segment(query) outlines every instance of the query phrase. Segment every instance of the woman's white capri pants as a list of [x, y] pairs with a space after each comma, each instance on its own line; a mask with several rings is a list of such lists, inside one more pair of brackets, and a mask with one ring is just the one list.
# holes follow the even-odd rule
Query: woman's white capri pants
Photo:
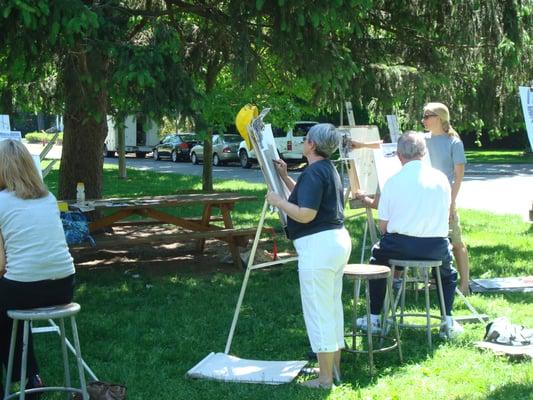
[[298, 255], [298, 267], [302, 305], [305, 323], [313, 352], [334, 352], [344, 347], [344, 320], [342, 300], [342, 292], [343, 270], [348, 261], [351, 250], [351, 241], [348, 231], [344, 228], [324, 231], [299, 238], [293, 241]]

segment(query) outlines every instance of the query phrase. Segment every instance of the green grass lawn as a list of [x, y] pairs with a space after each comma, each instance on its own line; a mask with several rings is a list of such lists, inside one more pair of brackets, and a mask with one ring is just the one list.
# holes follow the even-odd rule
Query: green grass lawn
[[[371, 378], [366, 357], [343, 354], [343, 384], [329, 392], [309, 390], [294, 384], [277, 386], [225, 383], [185, 379], [185, 372], [210, 353], [223, 351], [243, 277], [242, 273], [214, 273], [209, 275], [181, 274], [176, 272], [156, 273], [140, 267], [132, 271], [79, 269], [75, 300], [83, 306], [78, 321], [84, 357], [102, 380], [127, 384], [129, 400], [215, 399], [527, 399], [531, 399], [533, 391], [533, 364], [529, 361], [517, 361], [473, 348], [473, 342], [483, 339], [484, 327], [478, 324], [465, 325], [465, 336], [453, 342], [442, 342], [434, 333], [434, 351], [428, 354], [424, 332], [402, 331], [404, 363], [400, 365], [395, 352], [376, 356], [377, 374]], [[302, 316], [295, 263], [281, 267], [252, 272], [232, 347], [232, 354], [240, 357], [267, 360], [306, 359], [309, 346]], [[533, 249], [532, 226], [522, 222], [518, 216], [498, 216], [483, 212], [461, 210], [464, 234], [470, 252], [473, 277], [533, 275]], [[117, 181], [115, 167], [105, 166], [104, 196], [122, 196], [167, 194], [201, 188], [199, 178], [128, 170], [128, 181]], [[532, 294], [477, 294], [468, 298], [478, 311], [491, 317], [508, 316], [513, 322], [533, 327]], [[238, 181], [216, 182], [216, 190], [233, 190], [258, 196], [258, 201], [238, 205], [233, 215], [237, 226], [252, 226], [257, 223], [265, 192], [265, 186]], [[46, 382], [61, 382], [59, 345], [55, 336], [43, 336], [36, 338], [38, 355]], [[347, 226], [352, 235], [354, 248], [351, 261], [358, 262], [364, 220], [348, 209]], [[350, 322], [352, 283], [346, 280], [344, 292], [346, 325]], [[457, 298], [454, 311], [457, 315], [468, 314], [467, 308]], [[57, 174], [54, 170], [46, 180], [52, 190], [56, 189]], [[266, 224], [279, 229], [276, 215], [270, 213]], [[288, 241], [280, 240], [281, 249], [293, 249]], [[412, 308], [422, 309], [421, 301]], [[47, 399], [65, 398], [59, 395]]]
[[466, 156], [469, 163], [477, 163], [500, 164], [506, 164], [533, 163], [533, 153], [529, 153], [525, 154], [524, 151], [514, 150], [466, 150]]

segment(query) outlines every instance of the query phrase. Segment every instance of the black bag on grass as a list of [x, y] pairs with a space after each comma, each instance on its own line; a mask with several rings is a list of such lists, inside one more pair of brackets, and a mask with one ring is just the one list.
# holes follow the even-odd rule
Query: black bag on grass
[[[89, 400], [126, 400], [126, 387], [123, 385], [99, 381], [92, 381], [87, 383], [87, 389], [89, 396]], [[82, 396], [78, 393], [74, 398], [74, 400], [82, 400]]]

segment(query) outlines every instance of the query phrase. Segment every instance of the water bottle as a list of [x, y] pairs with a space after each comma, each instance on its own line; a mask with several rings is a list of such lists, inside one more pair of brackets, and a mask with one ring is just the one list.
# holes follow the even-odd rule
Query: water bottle
[[78, 182], [77, 185], [77, 195], [76, 200], [77, 198], [77, 203], [84, 203], [85, 201], [85, 190], [84, 183], [82, 182]]

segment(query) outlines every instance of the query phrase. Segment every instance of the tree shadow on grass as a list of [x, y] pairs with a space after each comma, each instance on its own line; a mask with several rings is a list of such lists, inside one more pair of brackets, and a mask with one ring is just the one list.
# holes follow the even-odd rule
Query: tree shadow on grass
[[[491, 277], [520, 276], [532, 273], [527, 268], [530, 264], [524, 262], [533, 259], [533, 249], [529, 250], [518, 250], [514, 247], [504, 244], [496, 246], [478, 246], [470, 248], [471, 268], [471, 276], [474, 277], [478, 276]], [[520, 263], [524, 264], [523, 268]]]
[[493, 391], [484, 398], [487, 400], [507, 400], [511, 399], [516, 400], [528, 400], [532, 398], [533, 388], [533, 382], [525, 383], [510, 383], [499, 387]]
[[510, 303], [517, 304], [529, 304], [533, 302], [533, 292], [499, 292], [495, 293], [486, 292], [478, 294], [482, 295], [489, 304], [492, 299], [497, 300], [498, 298], [502, 298], [506, 301]]

